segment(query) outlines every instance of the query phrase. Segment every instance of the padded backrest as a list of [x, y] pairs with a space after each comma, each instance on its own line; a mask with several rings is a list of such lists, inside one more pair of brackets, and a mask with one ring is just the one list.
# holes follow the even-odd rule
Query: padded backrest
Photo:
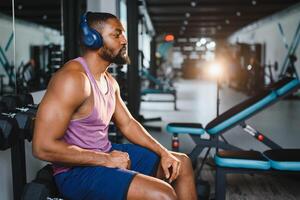
[[208, 134], [219, 134], [231, 128], [237, 124], [242, 122], [273, 103], [277, 101], [282, 97], [299, 88], [300, 86], [300, 80], [293, 78], [286, 77], [282, 79], [271, 85], [265, 90], [262, 91], [258, 94], [254, 96], [249, 98], [237, 105], [231, 108], [210, 122], [205, 128]]
[[280, 97], [286, 95], [295, 90], [299, 88], [300, 86], [300, 80], [295, 78], [287, 77], [285, 77], [267, 87], [268, 90], [272, 90], [276, 92], [276, 94]]
[[218, 134], [223, 132], [239, 123], [244, 120], [250, 117], [257, 112], [261, 110], [275, 101], [277, 97], [276, 93], [272, 91], [263, 91], [253, 97], [250, 98], [235, 106], [223, 113], [218, 117], [213, 120], [207, 125], [205, 129], [206, 129], [207, 133], [212, 134]]

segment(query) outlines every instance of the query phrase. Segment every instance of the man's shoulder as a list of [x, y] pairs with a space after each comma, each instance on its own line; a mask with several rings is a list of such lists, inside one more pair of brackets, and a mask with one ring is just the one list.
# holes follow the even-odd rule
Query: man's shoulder
[[80, 81], [88, 79], [88, 78], [83, 68], [79, 62], [72, 60], [64, 64], [62, 68], [60, 68], [60, 70], [56, 72], [53, 78], [54, 78], [54, 80], [58, 79], [62, 79], [65, 81]]
[[78, 73], [83, 72], [83, 73], [85, 72], [83, 67], [82, 67], [81, 63], [77, 62], [79, 61], [73, 60], [71, 60], [69, 61], [63, 65], [63, 67], [59, 70], [62, 71], [67, 71], [80, 72]]
[[48, 89], [59, 89], [60, 91], [64, 91], [67, 93], [78, 92], [82, 92], [85, 94], [90, 92], [90, 85], [89, 80], [87, 76], [79, 63], [74, 61], [70, 61], [67, 63], [58, 71], [55, 74], [51, 79]]

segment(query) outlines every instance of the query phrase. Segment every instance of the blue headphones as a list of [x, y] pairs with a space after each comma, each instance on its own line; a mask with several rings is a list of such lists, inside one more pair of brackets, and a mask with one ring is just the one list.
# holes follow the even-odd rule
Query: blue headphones
[[94, 49], [98, 49], [102, 47], [103, 45], [103, 41], [102, 37], [100, 33], [94, 29], [90, 27], [89, 27], [88, 23], [87, 18], [88, 13], [90, 13], [89, 11], [82, 16], [80, 25], [83, 35], [83, 43], [86, 47]]

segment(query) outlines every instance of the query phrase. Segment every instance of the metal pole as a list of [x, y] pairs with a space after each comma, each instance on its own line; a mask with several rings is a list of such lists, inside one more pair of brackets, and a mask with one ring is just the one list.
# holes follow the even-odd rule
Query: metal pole
[[127, 21], [131, 23], [127, 23], [128, 29], [128, 54], [131, 60], [131, 64], [128, 65], [127, 73], [128, 95], [128, 108], [132, 115], [137, 119], [139, 118], [140, 100], [140, 86], [139, 67], [138, 54], [139, 56], [138, 47], [138, 22], [139, 24], [138, 15], [138, 4], [139, 4], [138, 0], [127, 0]]

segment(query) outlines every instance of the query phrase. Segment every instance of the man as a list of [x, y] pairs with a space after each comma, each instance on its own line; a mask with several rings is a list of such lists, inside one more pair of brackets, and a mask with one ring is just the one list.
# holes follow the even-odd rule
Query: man
[[[124, 199], [133, 200], [172, 200], [176, 199], [185, 200], [195, 200], [196, 196], [193, 171], [189, 158], [183, 154], [170, 152], [155, 140], [130, 114], [121, 98], [118, 84], [106, 70], [111, 63], [124, 64], [129, 62], [126, 49], [127, 43], [123, 28], [119, 20], [113, 15], [106, 13], [89, 13], [83, 17], [81, 26], [84, 37], [96, 38], [96, 45], [89, 43], [91, 38], [82, 38], [86, 48], [83, 56], [68, 62], [57, 72], [50, 82], [46, 93], [40, 104], [36, 121], [33, 142], [33, 153], [37, 158], [54, 163], [54, 177], [59, 190], [67, 199], [95, 199], [118, 200]], [[123, 134], [132, 144], [111, 144], [107, 136], [108, 126], [111, 119]]]

